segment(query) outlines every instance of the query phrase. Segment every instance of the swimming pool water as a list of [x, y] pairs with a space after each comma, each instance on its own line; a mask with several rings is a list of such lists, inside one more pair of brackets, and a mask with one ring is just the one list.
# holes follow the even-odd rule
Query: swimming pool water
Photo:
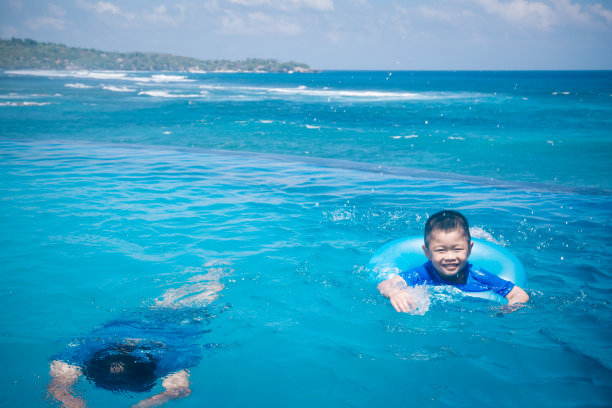
[[[451, 140], [450, 122], [436, 125], [443, 139], [413, 130], [409, 122], [423, 122], [428, 110], [468, 111], [476, 92], [493, 98], [485, 121], [498, 119], [492, 89], [517, 80], [515, 76], [491, 86], [487, 78], [473, 79], [470, 86], [434, 74], [428, 79], [439, 87], [414, 102], [410, 93], [427, 92], [425, 81], [387, 88], [366, 81], [351, 82], [350, 74], [331, 73], [306, 78], [327, 83], [348, 82], [331, 94], [322, 86], [300, 87], [304, 77], [273, 76], [283, 87], [260, 84], [270, 78], [189, 76], [197, 81], [154, 82], [85, 77], [2, 76], [5, 105], [0, 106], [0, 277], [2, 321], [0, 327], [2, 406], [55, 406], [46, 396], [50, 357], [106, 322], [128, 315], [145, 315], [153, 305], [198, 306], [210, 272], [225, 286], [206, 313], [213, 316], [200, 342], [203, 360], [191, 370], [193, 395], [167, 406], [283, 406], [365, 407], [383, 405], [446, 407], [467, 406], [609, 406], [612, 402], [611, 304], [612, 268], [607, 260], [612, 236], [609, 164], [609, 103], [603, 87], [579, 85], [595, 108], [561, 120], [566, 128], [577, 122], [594, 144], [584, 150], [557, 154], [552, 168], [542, 164], [536, 148], [516, 163], [494, 158], [508, 169], [499, 178], [479, 169], [482, 159], [514, 137], [508, 156], [531, 145], [529, 126], [513, 118], [516, 129], [488, 147], [474, 141], [473, 165], [456, 169], [455, 148], [430, 149], [426, 146], [468, 142], [469, 126], [464, 123]], [[427, 216], [442, 208], [459, 209], [470, 219], [473, 235], [501, 243], [522, 259], [528, 278], [529, 305], [513, 313], [503, 314], [498, 305], [449, 291], [430, 291], [431, 306], [424, 315], [400, 315], [378, 294], [365, 266], [375, 250], [393, 238], [420, 234]], [[141, 395], [109, 393], [82, 380], [76, 388], [91, 406], [131, 406]], [[415, 154], [436, 165], [412, 165], [406, 146], [392, 144], [423, 140]], [[564, 93], [543, 97], [549, 114], [562, 118], [569, 105], [549, 106]], [[319, 114], [338, 98], [351, 115]], [[532, 132], [549, 148], [548, 137], [537, 126]], [[398, 114], [397, 98], [413, 107]], [[488, 126], [474, 130], [476, 139], [486, 136]], [[322, 122], [347, 121], [333, 129]], [[400, 133], [392, 132], [390, 122], [398, 121]], [[561, 130], [563, 143], [569, 143], [569, 132]]]
[[[180, 288], [212, 267], [219, 268], [225, 288], [214, 306], [218, 312], [201, 344], [218, 344], [192, 372], [194, 394], [176, 406], [258, 406], [367, 406], [383, 403], [441, 406], [482, 404], [504, 406], [524, 405], [605, 406], [610, 402], [610, 268], [606, 261], [609, 244], [610, 197], [522, 191], [451, 181], [407, 177], [329, 167], [324, 163], [286, 163], [266, 157], [225, 154], [207, 151], [75, 142], [1, 141], [3, 295], [2, 355], [9, 369], [4, 371], [6, 405], [44, 406], [49, 357], [75, 338], [127, 311], [145, 309], [166, 290]], [[450, 293], [433, 294], [430, 310], [423, 316], [399, 315], [377, 293], [364, 268], [373, 251], [393, 237], [420, 233], [428, 208], [455, 207], [467, 213], [476, 234], [487, 235], [512, 249], [524, 262], [530, 281], [531, 302], [527, 307], [508, 315], [499, 314], [496, 305]], [[129, 406], [134, 397], [101, 392], [84, 381], [78, 388], [93, 406]]]

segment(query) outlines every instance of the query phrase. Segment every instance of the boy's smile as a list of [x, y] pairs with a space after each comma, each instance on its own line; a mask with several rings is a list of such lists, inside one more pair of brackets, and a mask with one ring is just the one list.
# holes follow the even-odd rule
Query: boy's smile
[[473, 242], [467, 240], [466, 236], [459, 230], [447, 231], [439, 230], [432, 233], [430, 238], [428, 247], [423, 244], [423, 249], [427, 257], [432, 263], [438, 274], [443, 278], [450, 280], [455, 280], [460, 278], [458, 275], [466, 264], [472, 248]]

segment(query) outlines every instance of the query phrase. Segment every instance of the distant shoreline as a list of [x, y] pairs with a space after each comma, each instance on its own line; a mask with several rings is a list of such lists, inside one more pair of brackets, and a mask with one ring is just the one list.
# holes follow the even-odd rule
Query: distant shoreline
[[555, 70], [546, 69], [538, 70], [433, 70], [406, 70], [374, 69], [316, 69], [277, 72], [273, 71], [224, 70], [211, 70], [207, 71], [201, 70], [180, 71], [172, 70], [138, 70], [116, 69], [74, 68], [59, 69], [35, 68], [5, 68], [0, 66], [0, 72], [7, 74], [11, 74], [28, 75], [27, 71], [38, 72], [79, 72], [77, 71], [134, 73], [187, 74], [255, 74], [278, 73], [294, 74], [295, 73], [329, 73], [336, 72], [341, 73], [345, 72], [360, 73], [405, 73], [426, 74], [430, 73], [451, 74], [488, 73], [493, 74], [516, 73], [530, 74], [555, 73], [565, 74], [580, 73], [612, 73], [612, 69], [593, 69], [569, 70], [565, 69]]
[[[75, 73], [79, 72], [88, 73], [114, 73], [135, 74], [139, 73], [146, 74], [159, 74], [163, 75], [182, 74], [259, 74], [280, 73], [284, 74], [305, 73], [321, 73], [321, 70], [301, 71], [300, 70], [283, 72], [259, 71], [220, 70], [206, 71], [160, 71], [138, 70], [112, 69], [89, 69], [79, 68], [57, 69], [39, 69], [35, 68], [13, 69], [5, 69], [0, 67], [0, 73], [3, 73], [7, 75], [33, 75], [47, 72], [50, 73]], [[385, 71], [369, 71], [372, 72], [387, 72]], [[353, 72], [351, 71], [337, 71], [340, 72]], [[330, 72], [334, 71], [326, 71]]]
[[231, 73], [308, 73], [320, 72], [311, 68], [306, 64], [292, 61], [282, 62], [272, 59], [263, 59], [251, 58], [240, 61], [220, 60], [203, 60], [169, 54], [157, 53], [132, 52], [128, 53], [109, 52], [92, 49], [69, 47], [62, 44], [38, 42], [34, 40], [13, 38], [9, 40], [0, 40], [0, 70], [39, 70], [72, 71], [83, 70], [161, 72], [185, 72], [202, 73], [206, 72]]
[[556, 70], [536, 70], [532, 69], [528, 70], [399, 70], [377, 69], [324, 69], [318, 70], [310, 69], [306, 71], [302, 70], [291, 71], [293, 70], [279, 72], [275, 71], [218, 70], [202, 71], [195, 70], [187, 71], [161, 70], [157, 71], [147, 70], [109, 69], [81, 68], [51, 69], [41, 68], [6, 68], [0, 67], [0, 73], [7, 75], [35, 75], [27, 73], [30, 71], [39, 74], [46, 71], [50, 73], [55, 72], [100, 72], [137, 73], [180, 74], [272, 74], [297, 74], [302, 73], [313, 74], [337, 72], [338, 73], [349, 72], [357, 74], [367, 74], [367, 73], [388, 75], [388, 73], [403, 74], [443, 74], [447, 75], [458, 74], [472, 74], [476, 73], [498, 75], [514, 73], [529, 74], [535, 75], [540, 74], [603, 74], [607, 73], [612, 74], [612, 69], [588, 69], [572, 70], [568, 69]]

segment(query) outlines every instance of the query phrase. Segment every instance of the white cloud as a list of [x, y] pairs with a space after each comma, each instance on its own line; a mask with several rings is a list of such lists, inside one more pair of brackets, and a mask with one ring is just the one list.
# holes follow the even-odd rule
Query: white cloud
[[502, 1], [504, 0], [478, 0], [478, 3], [484, 8], [486, 12], [492, 15], [496, 15], [519, 26], [530, 26], [539, 28], [546, 31], [554, 26], [559, 26], [571, 23], [576, 23], [585, 26], [593, 24], [597, 17], [603, 17], [608, 24], [612, 23], [612, 11], [605, 8], [600, 4], [584, 6], [571, 0], [544, 0], [540, 1], [520, 0]]
[[552, 8], [543, 2], [520, 0], [513, 0], [509, 2], [503, 2], [499, 0], [479, 0], [479, 2], [489, 14], [497, 15], [518, 25], [524, 25], [533, 26], [545, 30], [549, 30], [556, 21], [556, 15]]
[[49, 4], [49, 12], [53, 15], [57, 17], [62, 17], [66, 15], [66, 10], [65, 10], [61, 7], [54, 4]]
[[221, 32], [225, 34], [255, 35], [274, 34], [288, 36], [301, 34], [303, 30], [300, 24], [296, 22], [287, 19], [269, 15], [262, 12], [258, 12], [248, 13], [244, 16], [227, 10], [225, 15], [221, 20], [222, 27]]
[[570, 20], [575, 21], [581, 23], [589, 23], [591, 19], [588, 13], [582, 11], [582, 8], [580, 4], [572, 4], [570, 0], [552, 0], [559, 17], [564, 17]]
[[95, 4], [96, 13], [97, 12], [101, 14], [106, 12], [110, 12], [112, 14], [118, 14], [118, 15], [122, 14], [121, 9], [117, 6], [114, 4], [106, 2], [102, 2], [100, 1]]
[[175, 16], [170, 13], [167, 9], [165, 5], [159, 5], [152, 10], [154, 11], [145, 11], [142, 16], [144, 20], [154, 23], [160, 23], [166, 25], [177, 26], [181, 20], [185, 10], [185, 6], [179, 5], [177, 8], [179, 12], [179, 16]]
[[46, 15], [28, 19], [24, 22], [25, 26], [33, 30], [38, 30], [42, 29], [49, 28], [61, 31], [67, 28], [67, 23], [65, 19], [66, 11], [61, 7], [52, 3], [48, 5], [48, 14]]
[[392, 29], [398, 33], [404, 40], [410, 31], [410, 21], [409, 16], [411, 15], [411, 11], [395, 3], [394, 7], [393, 12], [390, 18], [391, 20], [391, 25]]
[[269, 0], [229, 0], [231, 4], [236, 4], [244, 6], [259, 6], [270, 3]]
[[33, 30], [38, 30], [49, 27], [56, 30], [60, 30], [60, 31], [65, 29], [67, 24], [65, 20], [61, 18], [52, 17], [44, 16], [26, 20], [25, 25], [29, 28]]
[[15, 27], [11, 26], [1, 26], [0, 31], [0, 33], [4, 39], [5, 38], [17, 37], [19, 32]]
[[[166, 7], [163, 3], [147, 10], [141, 10], [137, 12], [125, 11], [115, 4], [110, 2], [100, 1], [94, 3], [83, 0], [77, 0], [78, 5], [82, 8], [100, 15], [105, 15], [109, 14], [115, 16], [119, 16], [131, 21], [132, 23], [144, 22], [176, 27], [182, 22], [189, 9], [189, 5], [185, 3], [179, 3], [170, 8]], [[212, 1], [204, 4], [205, 7], [215, 7], [216, 1]]]
[[461, 22], [463, 18], [473, 17], [473, 13], [469, 10], [459, 10], [443, 9], [432, 7], [427, 6], [417, 7], [416, 12], [422, 16], [429, 19], [442, 21], [451, 24], [456, 24]]
[[201, 4], [202, 9], [203, 9], [208, 12], [216, 12], [220, 10], [221, 10], [221, 8], [217, 0], [210, 0]]
[[609, 10], [604, 8], [601, 4], [596, 4], [589, 7], [590, 11], [594, 13], [599, 16], [604, 18], [608, 24], [612, 24], [612, 11]]
[[332, 0], [229, 0], [230, 3], [243, 6], [254, 7], [268, 6], [274, 8], [285, 10], [298, 10], [304, 8], [313, 9], [319, 11], [334, 11], [334, 4]]
[[453, 16], [450, 12], [445, 10], [427, 6], [423, 6], [416, 9], [416, 10], [422, 17], [429, 18], [439, 20], [446, 22], [450, 22], [453, 20]]
[[334, 11], [334, 5], [332, 0], [304, 0], [302, 1], [305, 7], [312, 8], [316, 10], [323, 11]]
[[9, 5], [13, 8], [17, 10], [21, 10], [23, 7], [23, 1], [19, 0], [11, 0], [10, 2], [9, 0]]
[[123, 17], [131, 20], [135, 17], [134, 14], [130, 13], [123, 12], [120, 7], [112, 3], [103, 1], [99, 1], [95, 3], [91, 3], [84, 0], [77, 0], [77, 4], [82, 8], [89, 11], [93, 11], [98, 14], [104, 14], [108, 13], [114, 15]]

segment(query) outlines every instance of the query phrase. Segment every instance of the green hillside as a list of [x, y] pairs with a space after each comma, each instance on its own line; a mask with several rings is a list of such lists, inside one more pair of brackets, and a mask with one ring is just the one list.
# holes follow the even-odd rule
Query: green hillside
[[176, 71], [180, 72], [195, 71], [228, 71], [251, 72], [314, 72], [308, 65], [294, 62], [281, 62], [271, 59], [248, 59], [240, 61], [218, 60], [201, 60], [193, 58], [167, 54], [136, 52], [125, 53], [109, 52], [91, 49], [69, 47], [61, 44], [39, 42], [29, 39], [19, 39], [13, 38], [9, 40], [0, 40], [0, 69], [25, 69], [70, 70], [78, 69], [95, 70], [157, 71]]

